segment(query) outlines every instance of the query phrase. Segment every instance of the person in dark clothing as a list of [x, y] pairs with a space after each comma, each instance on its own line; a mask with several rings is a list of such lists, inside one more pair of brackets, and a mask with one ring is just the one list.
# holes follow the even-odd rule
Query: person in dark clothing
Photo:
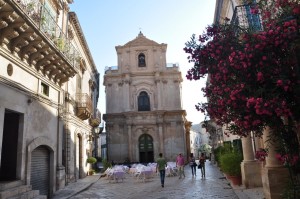
[[192, 172], [192, 177], [196, 176], [196, 168], [197, 166], [195, 158], [193, 154], [194, 153], [191, 153], [189, 158], [189, 162]]

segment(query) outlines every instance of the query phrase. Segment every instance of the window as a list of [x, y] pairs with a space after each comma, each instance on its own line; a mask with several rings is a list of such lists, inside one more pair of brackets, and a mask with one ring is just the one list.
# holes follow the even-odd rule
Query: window
[[138, 66], [141, 67], [146, 67], [145, 56], [143, 53], [140, 53], [138, 57]]
[[47, 96], [49, 96], [49, 86], [42, 82], [41, 85], [41, 93]]
[[150, 102], [148, 94], [144, 91], [143, 91], [139, 94], [138, 99], [138, 111], [150, 111]]
[[245, 7], [247, 15], [248, 25], [249, 23], [249, 28], [254, 31], [261, 31], [262, 29], [262, 24], [260, 19], [260, 15], [258, 14], [251, 13], [251, 7], [256, 5], [256, 0], [252, 1], [253, 5], [246, 5]]

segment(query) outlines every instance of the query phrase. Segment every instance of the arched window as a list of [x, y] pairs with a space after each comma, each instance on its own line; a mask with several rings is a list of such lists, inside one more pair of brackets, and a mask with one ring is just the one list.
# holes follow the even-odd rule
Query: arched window
[[141, 67], [146, 67], [145, 55], [142, 53], [141, 52], [138, 56], [138, 66]]
[[143, 91], [139, 94], [138, 99], [138, 111], [150, 111], [150, 102], [148, 94], [144, 91]]

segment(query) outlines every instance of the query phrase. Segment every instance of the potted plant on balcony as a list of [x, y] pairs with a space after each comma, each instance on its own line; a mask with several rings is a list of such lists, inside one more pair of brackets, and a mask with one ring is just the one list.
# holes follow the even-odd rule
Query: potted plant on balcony
[[220, 165], [222, 170], [226, 175], [226, 176], [233, 184], [234, 185], [241, 185], [242, 182], [241, 177], [241, 162], [243, 161], [243, 157], [241, 153], [242, 152], [235, 151], [233, 152], [229, 152], [221, 155], [220, 160]]
[[93, 175], [95, 171], [94, 170], [92, 167], [92, 165], [96, 163], [97, 161], [97, 159], [93, 157], [88, 157], [87, 160], [87, 162], [89, 165], [88, 175]]

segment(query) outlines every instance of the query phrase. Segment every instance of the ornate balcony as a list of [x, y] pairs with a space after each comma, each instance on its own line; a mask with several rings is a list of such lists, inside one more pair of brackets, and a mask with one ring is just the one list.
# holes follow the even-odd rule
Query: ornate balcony
[[93, 114], [89, 120], [89, 124], [94, 127], [98, 127], [101, 122], [101, 114], [99, 110], [97, 109], [95, 113]]
[[258, 14], [252, 14], [251, 11], [251, 6], [253, 5], [239, 5], [241, 6], [236, 6], [231, 20], [231, 25], [235, 25], [233, 26], [237, 27], [236, 32], [236, 34], [240, 34], [240, 28], [247, 30], [253, 31], [255, 32], [264, 30], [263, 29], [263, 28], [260, 15]]
[[71, 42], [70, 35], [68, 39], [66, 36], [57, 24], [55, 20], [43, 4], [38, 1], [12, 0], [0, 0], [0, 45], [4, 53], [11, 56], [19, 57], [23, 62], [27, 62], [28, 66], [33, 66], [37, 71], [41, 71], [48, 78], [56, 83], [61, 84], [67, 81], [77, 73], [75, 69], [80, 63], [80, 55], [77, 50]]
[[77, 93], [75, 98], [77, 111], [76, 112], [77, 117], [78, 117], [83, 120], [89, 119], [91, 117], [92, 111], [92, 103], [91, 99], [88, 94], [84, 93]]

